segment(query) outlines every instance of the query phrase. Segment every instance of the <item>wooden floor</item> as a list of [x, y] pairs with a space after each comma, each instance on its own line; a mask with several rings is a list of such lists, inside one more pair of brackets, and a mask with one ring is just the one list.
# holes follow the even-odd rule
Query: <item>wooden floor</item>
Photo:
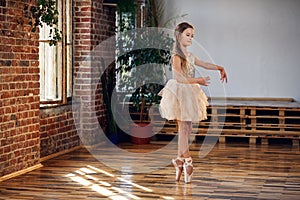
[[[200, 159], [198, 155], [201, 142], [191, 146], [195, 169], [193, 184], [185, 184], [182, 180], [179, 184], [174, 181], [174, 170], [171, 164], [159, 170], [149, 173], [140, 174], [131, 173], [128, 169], [123, 172], [111, 169], [98, 161], [84, 148], [72, 152], [43, 162], [43, 167], [36, 170], [0, 183], [0, 199], [29, 199], [50, 200], [109, 199], [178, 199], [285, 199], [300, 199], [300, 150], [285, 144], [264, 146], [258, 145], [249, 147], [247, 143], [230, 142], [224, 145], [217, 144], [211, 152], [204, 158]], [[121, 148], [142, 151], [148, 151], [163, 144], [158, 143], [142, 146], [123, 144]], [[172, 155], [165, 155], [166, 159], [170, 160]], [[118, 159], [118, 155], [114, 155], [112, 159]]]

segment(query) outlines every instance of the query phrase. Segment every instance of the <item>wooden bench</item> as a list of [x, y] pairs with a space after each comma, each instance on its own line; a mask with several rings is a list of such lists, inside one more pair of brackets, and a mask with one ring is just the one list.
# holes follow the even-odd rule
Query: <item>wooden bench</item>
[[[193, 134], [200, 136], [218, 136], [221, 143], [226, 142], [226, 138], [231, 137], [241, 137], [248, 138], [250, 144], [256, 144], [258, 138], [260, 139], [262, 144], [269, 144], [268, 139], [291, 139], [293, 146], [299, 146], [300, 134], [300, 103], [296, 102], [291, 99], [262, 99], [234, 98], [211, 100], [207, 110], [208, 112], [208, 120], [203, 121], [193, 127]], [[161, 134], [177, 134], [177, 124], [173, 121], [166, 121], [163, 119], [159, 118], [159, 111], [155, 111], [152, 113], [154, 117], [154, 132]], [[211, 134], [206, 134], [208, 130]]]
[[[207, 109], [208, 119], [197, 124], [193, 124], [193, 134], [200, 136], [215, 136], [219, 137], [219, 142], [226, 142], [226, 138], [233, 137], [248, 138], [250, 144], [255, 144], [259, 139], [262, 144], [268, 144], [270, 139], [287, 139], [292, 140], [293, 146], [299, 146], [300, 134], [300, 103], [296, 102], [289, 98], [229, 98], [225, 99], [219, 98], [210, 99], [210, 104]], [[154, 126], [153, 133], [158, 134], [172, 135], [177, 134], [177, 123], [174, 121], [168, 121], [162, 119], [158, 110], [158, 106], [153, 106], [151, 112], [152, 122]]]

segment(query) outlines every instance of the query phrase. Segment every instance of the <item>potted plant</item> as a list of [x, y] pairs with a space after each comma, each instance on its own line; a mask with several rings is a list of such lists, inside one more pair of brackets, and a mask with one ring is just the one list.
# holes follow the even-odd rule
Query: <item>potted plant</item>
[[[117, 40], [117, 61], [118, 85], [119, 91], [129, 93], [131, 106], [129, 107], [129, 111], [134, 122], [130, 126], [130, 130], [137, 133], [131, 133], [131, 140], [135, 143], [139, 142], [146, 143], [150, 140], [147, 137], [152, 136], [152, 125], [149, 123], [150, 119], [149, 113], [152, 105], [159, 103], [160, 99], [158, 93], [163, 87], [166, 80], [165, 67], [170, 66], [171, 50], [173, 46], [173, 40], [168, 33], [159, 27], [167, 26], [180, 16], [175, 16], [165, 20], [164, 12], [165, 4], [163, 1], [151, 0], [138, 1], [134, 0], [127, 0], [125, 1], [118, 1], [118, 29], [122, 34]], [[136, 21], [141, 2], [146, 3], [144, 8], [146, 15], [139, 19], [141, 21]], [[148, 27], [157, 27], [155, 28], [150, 28], [134, 29], [141, 26]]]
[[[129, 32], [130, 37], [126, 37], [120, 38], [119, 45], [121, 44], [127, 48], [125, 52], [121, 46], [121, 51], [117, 52], [118, 58], [118, 65], [117, 72], [120, 74], [119, 79], [119, 89], [128, 92], [131, 96], [129, 100], [131, 104], [129, 111], [134, 122], [130, 126], [131, 141], [136, 144], [139, 143], [148, 143], [152, 135], [152, 124], [150, 122], [149, 112], [153, 104], [159, 103], [160, 99], [159, 92], [163, 87], [166, 80], [165, 71], [165, 67], [169, 65], [171, 54], [171, 49], [173, 45], [173, 39], [161, 29], [157, 28], [146, 28], [138, 32]], [[137, 88], [134, 90], [131, 88]]]

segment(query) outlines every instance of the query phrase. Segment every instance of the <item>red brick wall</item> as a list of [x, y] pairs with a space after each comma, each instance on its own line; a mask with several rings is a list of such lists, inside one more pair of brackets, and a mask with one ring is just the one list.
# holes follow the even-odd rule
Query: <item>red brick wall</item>
[[[31, 32], [23, 12], [26, 1], [12, 0], [0, 0], [0, 103], [0, 176], [12, 173], [21, 170], [39, 163], [40, 158], [81, 144], [77, 133], [78, 127], [75, 127], [74, 120], [74, 114], [71, 103], [53, 108], [40, 108], [39, 97], [39, 64], [38, 60], [39, 52], [38, 48], [39, 44], [38, 40], [39, 34]], [[82, 65], [81, 61], [87, 58], [87, 56], [101, 41], [114, 34], [114, 27], [115, 17], [114, 8], [102, 6], [102, 1], [74, 0], [74, 55], [74, 76], [80, 77], [74, 90], [78, 92], [74, 99], [78, 97], [85, 103], [89, 105], [93, 101], [93, 110], [82, 113], [89, 117], [92, 112], [97, 114], [98, 120], [92, 121], [87, 117], [87, 123], [83, 124], [82, 128], [88, 133], [93, 134], [93, 125], [99, 123], [105, 123], [105, 108], [102, 101], [101, 86], [98, 82], [92, 85], [85, 83], [93, 72], [92, 71], [94, 64]], [[29, 0], [26, 2], [33, 2], [33, 0]]]
[[85, 144], [94, 144], [98, 142], [97, 131], [98, 124], [105, 124], [105, 107], [103, 104], [102, 87], [100, 83], [100, 78], [101, 72], [98, 67], [102, 67], [100, 61], [99, 57], [103, 56], [97, 53], [96, 53], [98, 44], [115, 34], [115, 8], [111, 7], [103, 6], [102, 0], [82, 1], [84, 0], [74, 0], [74, 36], [75, 40], [74, 47], [74, 79], [75, 77], [74, 86], [74, 100], [80, 104], [76, 117], [81, 119], [79, 126], [77, 128], [79, 134], [86, 136], [82, 139]]
[[24, 1], [1, 0], [0, 3], [0, 68], [0, 155], [0, 176], [14, 172], [34, 165], [39, 162], [40, 154], [40, 137], [39, 128], [40, 130], [39, 117], [39, 82], [38, 41], [39, 35], [30, 31], [31, 29], [26, 18], [24, 18], [23, 10], [25, 5]]
[[[77, 98], [79, 97], [83, 104], [88, 105], [94, 104], [90, 108], [90, 110], [86, 110], [86, 106], [80, 113], [86, 121], [79, 125], [74, 123], [73, 115], [77, 112], [72, 110], [72, 105], [67, 105], [54, 108], [45, 108], [41, 109], [40, 127], [41, 141], [41, 157], [43, 157], [67, 149], [80, 145], [80, 139], [77, 132], [84, 131], [84, 135], [91, 134], [91, 144], [98, 141], [92, 137], [94, 133], [94, 129], [99, 122], [105, 125], [105, 108], [102, 101], [102, 93], [101, 85], [98, 84], [97, 79], [100, 78], [96, 74], [95, 83], [91, 85], [91, 78], [95, 75], [93, 69], [94, 67], [98, 67], [96, 62], [91, 62], [87, 64], [82, 64], [82, 61], [85, 60], [101, 41], [114, 34], [115, 24], [115, 12], [114, 8], [104, 7], [102, 5], [102, 1], [90, 2], [83, 0], [76, 0], [74, 3], [74, 26], [74, 51], [73, 55], [75, 70], [74, 76], [75, 92], [73, 99], [76, 105]], [[92, 116], [94, 112], [97, 116], [97, 120], [93, 121]]]
[[40, 110], [41, 115], [40, 116], [40, 138], [41, 142], [40, 147], [40, 151], [41, 157], [47, 156], [76, 146], [80, 146], [80, 140], [77, 134], [77, 131], [74, 123], [72, 109], [72, 105], [66, 105], [53, 108], [44, 108]]

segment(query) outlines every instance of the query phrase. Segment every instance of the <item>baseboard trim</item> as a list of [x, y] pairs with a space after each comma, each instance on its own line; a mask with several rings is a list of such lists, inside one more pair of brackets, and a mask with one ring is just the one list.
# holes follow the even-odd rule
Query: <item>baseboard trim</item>
[[82, 148], [84, 146], [79, 145], [79, 146], [72, 147], [72, 148], [61, 151], [47, 156], [40, 158], [40, 160], [38, 161], [43, 162], [50, 159], [57, 157], [61, 155], [66, 154], [71, 152]]
[[43, 167], [43, 166], [40, 162], [39, 164], [32, 166], [16, 172], [10, 173], [12, 174], [5, 175], [1, 177], [0, 178], [0, 182], [16, 177], [29, 172], [37, 169]]
[[39, 164], [32, 166], [16, 172], [14, 172], [10, 174], [4, 175], [5, 176], [0, 177], [0, 182], [16, 177], [29, 172], [37, 169], [42, 167], [44, 166], [40, 163], [45, 161], [56, 157], [70, 152], [74, 151], [78, 149], [83, 148], [83, 146], [79, 145], [80, 146], [73, 147], [73, 148], [62, 151], [52, 154], [51, 155], [40, 158], [39, 162], [40, 162]]

